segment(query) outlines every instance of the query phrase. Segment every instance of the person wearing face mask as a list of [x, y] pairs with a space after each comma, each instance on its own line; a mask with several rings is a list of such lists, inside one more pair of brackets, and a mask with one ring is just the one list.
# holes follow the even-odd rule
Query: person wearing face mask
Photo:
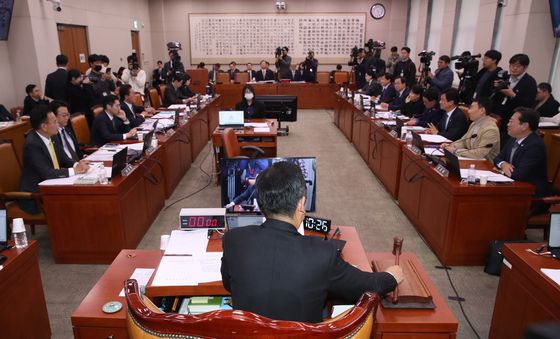
[[250, 85], [245, 85], [242, 92], [242, 97], [241, 101], [236, 104], [235, 109], [239, 111], [244, 111], [244, 119], [251, 119], [264, 118], [264, 105], [260, 102], [254, 100], [255, 96], [254, 88]]
[[103, 98], [104, 97], [110, 94], [114, 91], [116, 87], [114, 82], [110, 78], [103, 70], [102, 59], [100, 55], [92, 54], [88, 60], [91, 66], [91, 71], [88, 76], [88, 78], [92, 85], [94, 97], [93, 98], [93, 104], [100, 104]]

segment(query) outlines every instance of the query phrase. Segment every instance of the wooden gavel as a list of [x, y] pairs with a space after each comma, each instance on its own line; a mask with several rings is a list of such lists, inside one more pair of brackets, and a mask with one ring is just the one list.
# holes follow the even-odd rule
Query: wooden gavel
[[[397, 236], [395, 236], [393, 240], [394, 240], [392, 254], [395, 255], [395, 265], [399, 266], [400, 255], [402, 251], [403, 237]], [[392, 301], [394, 304], [398, 303], [398, 286], [397, 286], [394, 291], [392, 297]]]

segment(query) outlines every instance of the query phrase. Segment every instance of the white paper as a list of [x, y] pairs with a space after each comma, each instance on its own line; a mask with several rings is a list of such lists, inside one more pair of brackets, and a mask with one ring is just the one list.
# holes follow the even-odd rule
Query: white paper
[[486, 159], [485, 158], [479, 159], [464, 157], [460, 157], [459, 155], [458, 160], [474, 161], [486, 161]]
[[396, 126], [396, 122], [395, 120], [391, 120], [389, 121], [384, 121], [383, 124], [389, 126]]
[[444, 156], [444, 153], [438, 148], [433, 148], [427, 147], [425, 148], [424, 149], [426, 154], [431, 155], [440, 156]]
[[152, 282], [152, 286], [194, 286], [198, 285], [198, 281], [196, 275], [192, 273], [196, 271], [196, 262], [194, 256], [163, 256], [158, 267]]
[[244, 127], [262, 128], [266, 128], [268, 127], [268, 123], [264, 122], [247, 122], [249, 123], [244, 123]]
[[560, 285], [560, 269], [553, 269], [541, 268], [540, 270], [549, 278], [554, 281], [557, 285]]
[[173, 104], [168, 107], [168, 109], [186, 109], [187, 107], [187, 105], [185, 104]]
[[141, 152], [143, 149], [143, 142], [141, 142], [137, 143], [127, 144], [128, 148], [133, 150]]
[[539, 123], [538, 127], [542, 128], [543, 127], [560, 127], [560, 126], [552, 122], [539, 122]]
[[[482, 170], [476, 170], [476, 174], [475, 175], [477, 179], [481, 179], [480, 178], [481, 175], [485, 175], [488, 177], [488, 181], [491, 182], [514, 182], [514, 180], [504, 175], [490, 171]], [[463, 168], [461, 169], [460, 170], [462, 179], [463, 178], [467, 178], [468, 176], [468, 169], [464, 168]]]
[[422, 141], [434, 143], [439, 143], [450, 142], [452, 141], [440, 135], [424, 134], [420, 134]]
[[207, 248], [208, 242], [207, 229], [203, 229], [199, 230], [186, 231], [178, 230], [172, 231], [167, 247], [163, 255], [191, 255], [201, 253], [205, 253]]
[[354, 305], [334, 305], [332, 311], [331, 318], [334, 318], [345, 312], [350, 309], [354, 307]]
[[255, 128], [252, 130], [256, 133], [266, 133], [270, 132], [270, 128], [266, 127], [268, 128]]
[[[130, 279], [136, 279], [139, 287], [146, 286], [153, 273], [156, 270], [152, 268], [136, 268], [130, 277]], [[119, 294], [119, 297], [124, 297], [125, 295], [124, 287]]]
[[[40, 182], [38, 186], [53, 186], [58, 185], [58, 186], [62, 185], [64, 186], [68, 185], [72, 185], [80, 178], [99, 179], [99, 170], [100, 166], [103, 166], [102, 163], [90, 163], [90, 167], [87, 173], [83, 174], [77, 174], [64, 178], [51, 179]], [[112, 169], [111, 167], [103, 167], [105, 172], [106, 177], [110, 178]]]
[[222, 252], [204, 252], [206, 253], [201, 253], [194, 256], [195, 259], [198, 264], [198, 271], [196, 275], [198, 283], [212, 282], [217, 281], [221, 281], [221, 261], [223, 254]]
[[426, 129], [426, 128], [419, 126], [406, 126], [408, 130], [417, 131], [425, 131]]

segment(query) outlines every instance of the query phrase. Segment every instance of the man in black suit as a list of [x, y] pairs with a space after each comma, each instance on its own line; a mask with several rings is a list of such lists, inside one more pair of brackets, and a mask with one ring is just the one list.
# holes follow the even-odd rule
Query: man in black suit
[[56, 57], [56, 62], [58, 69], [54, 72], [47, 75], [45, 86], [45, 95], [53, 100], [57, 100], [66, 101], [66, 97], [67, 71], [68, 57], [62, 54], [61, 54]]
[[429, 129], [427, 132], [431, 134], [438, 134], [452, 141], [455, 141], [461, 138], [467, 131], [469, 125], [465, 115], [458, 107], [460, 100], [460, 95], [457, 89], [452, 88], [442, 93], [440, 100], [440, 107], [445, 113], [437, 126], [432, 123], [428, 124]]
[[364, 86], [360, 89], [360, 92], [372, 97], [376, 97], [380, 95], [382, 90], [382, 89], [381, 85], [377, 82], [375, 72], [372, 70], [367, 70], [365, 78], [366, 82]]
[[[525, 54], [516, 54], [509, 59], [509, 70], [510, 76], [509, 83], [506, 88], [499, 90], [500, 93], [493, 98], [494, 102], [494, 113], [498, 114], [504, 122], [510, 119], [516, 107], [533, 107], [537, 91], [537, 85], [535, 79], [530, 75], [526, 71], [530, 61], [529, 57]], [[507, 132], [507, 124], [500, 124], [501, 145], [505, 145], [508, 139]]]
[[91, 132], [91, 140], [90, 144], [100, 147], [107, 143], [113, 141], [130, 139], [135, 136], [137, 132], [136, 128], [131, 128], [131, 125], [124, 111], [120, 109], [120, 103], [117, 97], [113, 95], [108, 95], [103, 98], [103, 104], [104, 112], [100, 113], [94, 121]]
[[489, 97], [493, 94], [494, 90], [494, 83], [497, 79], [497, 75], [502, 71], [502, 67], [498, 67], [498, 63], [501, 61], [502, 55], [499, 51], [495, 50], [487, 50], [482, 59], [483, 68], [477, 73], [475, 90], [473, 98]]
[[49, 102], [44, 96], [39, 87], [34, 84], [28, 84], [25, 89], [27, 95], [24, 100], [23, 110], [22, 115], [29, 116], [32, 110], [42, 105], [47, 105], [48, 107]]
[[387, 272], [373, 273], [364, 272], [344, 261], [334, 244], [319, 237], [308, 237], [300, 235], [297, 230], [305, 215], [306, 183], [299, 166], [285, 162], [278, 162], [261, 172], [256, 180], [256, 198], [261, 211], [267, 219], [262, 225], [237, 228], [228, 231], [222, 239], [223, 253], [221, 270], [223, 286], [231, 293], [234, 308], [255, 313], [272, 319], [311, 322], [316, 323], [322, 321], [322, 310], [328, 295], [348, 303], [355, 303], [364, 292], [371, 291], [384, 294], [394, 289], [402, 279], [402, 270], [397, 266], [388, 267]]
[[169, 50], [168, 53], [169, 57], [169, 61], [164, 64], [162, 71], [165, 81], [168, 84], [172, 82], [173, 77], [176, 73], [185, 74], [185, 69], [177, 50]]
[[393, 84], [393, 78], [392, 74], [388, 73], [386, 73], [379, 77], [379, 82], [382, 88], [380, 97], [379, 98], [378, 102], [381, 103], [390, 103], [394, 100], [397, 95], [397, 93]]
[[220, 73], [223, 71], [221, 70], [220, 69], [221, 65], [219, 63], [215, 63], [217, 64], [212, 65], [212, 69], [208, 74], [208, 78], [209, 82], [214, 83], [216, 83], [218, 79], [218, 73]]
[[536, 186], [535, 196], [540, 197], [549, 195], [550, 191], [547, 176], [547, 167], [546, 150], [543, 140], [534, 132], [538, 129], [539, 118], [538, 114], [533, 109], [522, 107], [514, 108], [514, 113], [507, 124], [508, 133], [511, 137], [502, 150], [494, 160], [495, 166], [501, 170], [503, 174], [515, 180], [528, 182]]
[[409, 58], [411, 50], [409, 47], [401, 47], [401, 60], [395, 64], [395, 70], [393, 74], [396, 77], [400, 76], [406, 78], [406, 83], [409, 88], [416, 84], [416, 67], [413, 61]]
[[396, 77], [394, 81], [394, 87], [396, 94], [392, 102], [389, 103], [385, 102], [381, 102], [380, 105], [383, 109], [387, 109], [393, 111], [401, 110], [410, 91], [407, 85], [406, 78], [402, 77]]
[[292, 81], [302, 81], [303, 79], [303, 72], [299, 71], [298, 69], [299, 65], [296, 63], [290, 65], [290, 75], [289, 80]]
[[[23, 148], [23, 154], [22, 171], [19, 188], [20, 191], [37, 193], [39, 191], [38, 184], [45, 180], [66, 177], [87, 172], [89, 166], [87, 162], [83, 160], [76, 162], [67, 157], [58, 141], [55, 137], [58, 132], [58, 127], [57, 118], [47, 105], [39, 107], [31, 112], [30, 120], [33, 130], [27, 136]], [[38, 207], [33, 200], [19, 200], [18, 203], [23, 210], [31, 214], [36, 214], [40, 212]]]
[[62, 147], [67, 157], [76, 162], [83, 158], [83, 154], [80, 148], [70, 122], [70, 115], [68, 106], [65, 102], [56, 100], [51, 102], [49, 106], [52, 111], [56, 116], [58, 124], [58, 134], [53, 137]]
[[256, 72], [255, 79], [257, 82], [264, 81], [274, 80], [274, 72], [269, 69], [268, 70], [269, 64], [267, 61], [263, 60], [259, 63], [261, 68], [260, 70]]
[[239, 69], [236, 68], [236, 63], [235, 61], [231, 61], [229, 65], [228, 73], [230, 82], [233, 83], [235, 82], [235, 74], [238, 73], [239, 73]]
[[357, 88], [362, 88], [365, 84], [366, 80], [365, 79], [365, 74], [368, 69], [369, 69], [370, 65], [369, 66], [369, 61], [366, 57], [365, 51], [362, 47], [358, 51], [357, 60], [356, 58], [356, 63], [354, 66], [356, 85]]
[[151, 107], [145, 108], [142, 106], [138, 106], [134, 105], [133, 98], [132, 87], [129, 85], [123, 85], [119, 87], [120, 107], [125, 113], [127, 118], [130, 122], [130, 127], [133, 128], [140, 126], [144, 122], [146, 117], [150, 117], [154, 114], [155, 110]]
[[551, 93], [552, 92], [552, 88], [550, 84], [545, 82], [541, 82], [537, 87], [536, 101], [534, 109], [538, 112], [541, 118], [549, 118], [553, 117], [559, 113], [560, 104], [554, 97]]
[[256, 73], [257, 72], [252, 69], [252, 63], [247, 63], [246, 67], [247, 67], [246, 71], [248, 74], [248, 81], [250, 82], [255, 81]]
[[5, 106], [0, 104], [0, 122], [13, 121], [14, 119], [13, 115], [5, 108]]
[[68, 83], [66, 88], [67, 100], [71, 114], [78, 113], [85, 113], [89, 126], [92, 126], [94, 117], [90, 109], [93, 103], [94, 94], [89, 78], [83, 76], [79, 70], [75, 69], [70, 69], [68, 72]]
[[165, 80], [163, 70], [163, 63], [160, 59], [157, 62], [157, 68], [154, 69], [152, 73], [152, 86], [155, 87], [165, 83]]
[[168, 107], [175, 104], [184, 104], [196, 100], [196, 96], [189, 98], [185, 96], [181, 93], [180, 88], [185, 80], [185, 76], [180, 74], [176, 74], [173, 78], [171, 84], [166, 86], [163, 97], [163, 106]]

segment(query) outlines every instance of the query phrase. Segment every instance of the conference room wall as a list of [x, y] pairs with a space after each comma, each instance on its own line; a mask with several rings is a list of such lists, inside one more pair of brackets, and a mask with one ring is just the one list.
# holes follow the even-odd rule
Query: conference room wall
[[[184, 47], [180, 54], [185, 65], [191, 65], [189, 41], [188, 13], [265, 13], [270, 14], [277, 13], [274, 1], [246, 0], [215, 0], [211, 1], [203, 0], [149, 0], [151, 18], [152, 36], [154, 59], [168, 60], [165, 44], [171, 41], [180, 41]], [[393, 45], [401, 46], [405, 35], [408, 0], [388, 0], [376, 1], [384, 4], [386, 8], [386, 16], [380, 20], [373, 20], [369, 14], [369, 10], [373, 2], [368, 0], [354, 0], [350, 1], [330, 0], [287, 0], [287, 13], [366, 13], [366, 40], [372, 38], [386, 41], [389, 47]], [[328, 71], [334, 69], [333, 65], [321, 64], [320, 55], [318, 57], [320, 63], [319, 70]], [[262, 51], [269, 56], [268, 61], [273, 62], [273, 51]], [[295, 60], [303, 60], [304, 56], [295, 56]], [[388, 49], [383, 52], [382, 56], [386, 58], [388, 54]], [[348, 65], [343, 68], [349, 70]], [[221, 68], [226, 69], [227, 64]]]
[[[0, 63], [9, 65], [12, 71], [12, 78], [9, 80], [9, 72], [2, 72], [3, 80], [0, 84], [0, 102], [8, 107], [22, 105], [25, 95], [24, 86], [29, 83], [35, 83], [44, 88], [45, 77], [56, 68], [55, 58], [60, 52], [57, 29], [57, 23], [86, 26], [90, 53], [106, 54], [111, 60], [111, 67], [115, 71], [121, 66], [126, 66], [126, 56], [130, 54], [132, 47], [131, 38], [132, 22], [136, 19], [140, 24], [140, 47], [142, 54], [143, 67], [150, 73], [153, 66], [152, 48], [148, 4], [148, 0], [99, 0], [95, 1], [83, 0], [62, 0], [62, 12], [54, 12], [51, 3], [43, 0], [19, 0], [15, 2], [9, 38], [6, 44], [0, 44]], [[8, 79], [3, 78], [8, 73]]]

